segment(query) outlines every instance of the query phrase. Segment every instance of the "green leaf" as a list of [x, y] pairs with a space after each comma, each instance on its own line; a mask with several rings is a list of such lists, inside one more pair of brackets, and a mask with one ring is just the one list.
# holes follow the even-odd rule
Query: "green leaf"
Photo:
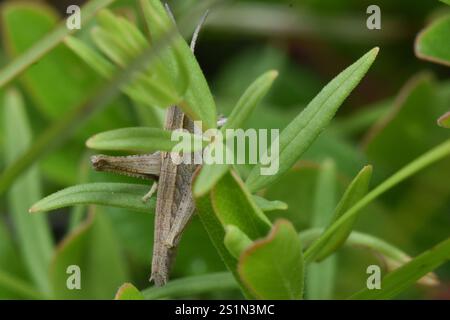
[[37, 291], [30, 282], [27, 271], [21, 258], [13, 238], [2, 218], [0, 220], [0, 299], [41, 299], [45, 298], [42, 292]]
[[[34, 283], [44, 294], [50, 294], [50, 289], [48, 275], [48, 269], [53, 249], [53, 245], [48, 224], [45, 217], [28, 215], [27, 208], [41, 197], [40, 175], [37, 167], [33, 166], [24, 173], [24, 175], [15, 181], [8, 193], [8, 203], [17, 237], [21, 250], [20, 250], [23, 260]], [[8, 90], [5, 96], [3, 111], [3, 125], [5, 138], [4, 150], [5, 162], [9, 165], [15, 161], [32, 143], [32, 137], [27, 117], [22, 98], [18, 91], [12, 90]]]
[[[334, 213], [333, 220], [327, 225], [330, 225], [336, 221], [348, 210], [353, 206], [367, 194], [372, 173], [372, 166], [366, 166], [361, 170], [348, 187], [338, 205]], [[316, 260], [321, 261], [338, 249], [346, 240], [353, 228], [357, 218], [356, 216], [350, 219], [338, 230], [327, 241], [322, 243], [323, 247], [321, 249], [319, 246], [315, 247], [316, 252], [306, 251], [305, 256], [305, 260], [310, 261]]]
[[154, 59], [164, 46], [164, 43], [159, 43], [153, 48], [148, 48], [140, 55], [129, 64], [124, 70], [120, 70], [118, 74], [100, 90], [93, 95], [90, 99], [82, 103], [49, 126], [40, 136], [35, 139], [35, 143], [23, 153], [23, 155], [3, 172], [0, 177], [0, 194], [4, 192], [21, 173], [27, 168], [37, 159], [63, 141], [73, 135], [74, 130], [77, 128], [95, 113], [103, 108], [117, 96], [120, 88], [127, 85], [130, 80], [137, 71], [142, 69], [142, 67]]
[[[252, 112], [268, 92], [274, 81], [278, 75], [278, 71], [269, 71], [264, 74], [254, 81], [244, 93], [233, 110], [233, 111], [226, 123], [221, 130], [226, 138], [226, 129], [237, 129], [248, 119]], [[225, 164], [207, 164], [203, 166], [194, 188], [194, 192], [199, 196], [203, 195], [209, 191], [223, 176], [228, 171], [229, 166]], [[220, 143], [217, 147], [224, 147]], [[227, 151], [231, 151], [228, 148]]]
[[225, 133], [227, 129], [236, 129], [241, 127], [249, 117], [261, 101], [267, 94], [278, 75], [278, 71], [272, 70], [265, 73], [255, 80], [247, 89], [243, 94], [234, 108], [231, 114], [228, 118], [227, 121], [221, 130]]
[[208, 274], [183, 278], [170, 281], [163, 287], [152, 287], [141, 292], [146, 300], [183, 297], [212, 292], [218, 292], [224, 290], [238, 289], [238, 284], [231, 274], [227, 272], [218, 273]]
[[211, 190], [211, 200], [214, 211], [223, 226], [232, 225], [236, 226], [250, 238], [254, 240], [265, 236], [271, 230], [271, 223], [260, 209], [254, 202], [252, 197], [239, 177], [233, 171], [224, 176], [216, 186]]
[[440, 0], [440, 1], [445, 3], [449, 5], [450, 5], [450, 0]]
[[[252, 294], [245, 288], [237, 272], [237, 260], [228, 250], [224, 245], [225, 231], [225, 226], [221, 221], [216, 213], [213, 205], [212, 194], [210, 193], [199, 197], [195, 195], [195, 202], [198, 215], [214, 246], [228, 270], [232, 273], [245, 297], [250, 298], [254, 298]], [[225, 198], [228, 197], [227, 191], [225, 188], [221, 188], [223, 194], [219, 195], [216, 190], [216, 196]], [[196, 177], [198, 176], [194, 176], [194, 184]], [[218, 185], [223, 182], [219, 181]]]
[[[200, 67], [191, 49], [178, 32], [175, 32], [168, 50], [163, 55], [167, 65], [172, 68], [172, 73], [178, 83], [186, 83], [188, 86], [184, 97], [185, 101], [178, 106], [193, 120], [201, 120], [205, 130], [216, 127], [216, 108], [215, 103], [206, 80]], [[167, 12], [159, 0], [141, 0], [140, 2], [153, 42], [172, 32], [175, 27]]]
[[[51, 281], [56, 299], [112, 299], [120, 285], [126, 281], [127, 275], [127, 271], [124, 265], [124, 260], [119, 251], [119, 245], [109, 221], [106, 216], [100, 213], [93, 213], [87, 221], [64, 239], [58, 248], [54, 257], [50, 272]], [[81, 273], [81, 290], [70, 290], [66, 284], [74, 282], [73, 277], [76, 277], [76, 273], [67, 268], [71, 266], [78, 266]]]
[[240, 259], [238, 270], [243, 282], [252, 293], [259, 299], [302, 299], [303, 294], [304, 270], [301, 244], [295, 229], [290, 222], [284, 220], [280, 220], [275, 223], [269, 235], [265, 238], [257, 241], [243, 252]]
[[132, 128], [125, 128], [104, 132], [96, 135], [89, 139], [85, 144], [91, 149], [115, 151], [127, 151], [148, 152], [163, 151], [172, 152], [176, 146], [182, 148], [184, 152], [190, 152], [201, 151], [206, 142], [202, 137], [185, 132], [177, 132], [172, 142], [172, 131], [154, 128], [138, 127]]
[[[352, 231], [345, 241], [344, 246], [368, 250], [381, 260], [383, 264], [387, 267], [388, 271], [392, 271], [405, 264], [411, 261], [411, 257], [400, 249], [385, 241], [371, 235], [355, 231]], [[308, 229], [300, 232], [299, 236], [303, 244], [304, 248], [308, 248], [312, 243], [320, 237], [324, 230], [320, 228]], [[434, 273], [430, 273], [419, 280], [420, 284], [433, 286], [439, 283], [435, 274]]]
[[[8, 83], [54, 48], [63, 41], [66, 36], [76, 31], [74, 30], [70, 30], [66, 25], [65, 19], [56, 29], [48, 34], [44, 38], [18, 57], [11, 63], [6, 66], [0, 73], [0, 87], [2, 87]], [[89, 2], [81, 8], [82, 14], [82, 25], [86, 24], [94, 15], [98, 10], [110, 4], [116, 0], [94, 0]], [[28, 2], [27, 4], [28, 8], [30, 5]], [[17, 4], [13, 4], [15, 7]]]
[[[98, 52], [77, 38], [69, 37], [65, 40], [65, 44], [87, 64], [99, 74], [106, 79], [111, 79], [117, 71], [117, 67], [115, 66]], [[150, 94], [143, 85], [139, 85], [139, 83], [134, 83], [134, 85], [129, 85], [122, 89], [123, 92], [127, 94], [130, 98], [136, 102], [137, 106], [136, 106], [141, 116], [151, 112], [151, 117], [157, 119], [151, 119], [153, 123], [162, 124], [164, 110], [154, 105], [154, 101]]]
[[260, 165], [256, 165], [251, 172], [246, 182], [251, 191], [256, 191], [267, 186], [278, 178], [294, 165], [299, 158], [308, 148], [322, 131], [328, 124], [340, 106], [361, 80], [374, 61], [379, 50], [378, 48], [374, 48], [330, 82], [312, 101], [300, 115], [284, 129], [279, 138], [280, 142], [279, 157], [279, 169], [277, 175], [264, 176], [260, 175]]
[[415, 160], [400, 170], [370, 192], [344, 213], [334, 222], [329, 226], [321, 236], [308, 250], [305, 254], [305, 260], [308, 261], [311, 254], [316, 252], [326, 244], [332, 236], [356, 217], [360, 211], [373, 201], [386, 192], [421, 170], [434, 163], [450, 155], [450, 140], [447, 141], [436, 147]]
[[[80, 59], [63, 45], [58, 45], [39, 60], [39, 63], [29, 67], [19, 79], [26, 89], [35, 104], [44, 115], [51, 119], [55, 119], [65, 113], [83, 100], [93, 89], [99, 85], [99, 79], [91, 70], [80, 63]], [[8, 50], [9, 56], [15, 57], [24, 52], [37, 43], [56, 26], [59, 18], [51, 8], [41, 4], [34, 4], [30, 5], [16, 4], [8, 5], [2, 10], [3, 26], [5, 33], [5, 45]]]
[[287, 210], [289, 206], [285, 203], [281, 201], [271, 201], [259, 196], [255, 195], [253, 195], [253, 199], [255, 203], [262, 211], [267, 212], [279, 210]]
[[144, 185], [135, 184], [113, 183], [90, 183], [69, 187], [46, 197], [33, 205], [29, 210], [31, 213], [44, 212], [70, 206], [84, 204], [92, 204], [122, 208], [144, 213], [153, 213], [155, 209], [155, 199], [153, 198], [146, 203], [142, 202], [142, 197], [149, 191], [149, 187]]
[[119, 289], [116, 294], [115, 299], [116, 300], [144, 300], [144, 297], [140, 291], [130, 283], [124, 283]]
[[[369, 132], [365, 141], [367, 157], [376, 170], [379, 179], [385, 178], [438, 144], [447, 139], [441, 128], [435, 125], [436, 119], [448, 110], [448, 98], [442, 97], [436, 88], [436, 83], [431, 75], [427, 73], [419, 73], [411, 78], [403, 87], [397, 96], [389, 112], [377, 122]], [[427, 104], [427, 108], [422, 107]]]
[[[328, 159], [323, 162], [316, 184], [312, 220], [311, 227], [323, 227], [330, 223], [336, 203], [336, 190], [337, 186], [336, 179], [336, 168], [333, 160]], [[336, 257], [333, 256], [320, 263], [314, 263], [309, 265], [306, 272], [307, 276], [306, 280], [307, 295], [308, 299], [319, 300], [332, 299], [335, 284], [336, 264]]]
[[228, 225], [230, 226], [226, 226], [226, 232], [224, 240], [224, 244], [231, 254], [238, 260], [243, 251], [252, 244], [252, 242], [245, 233], [243, 233], [240, 229], [232, 225]]
[[380, 290], [372, 290], [364, 289], [349, 298], [354, 299], [389, 299], [393, 298], [427, 274], [450, 260], [450, 238], [435, 246], [435, 247], [421, 254], [403, 266], [391, 272], [382, 279]]
[[450, 14], [434, 22], [422, 31], [417, 37], [415, 45], [415, 51], [417, 56], [422, 59], [441, 64], [448, 66], [450, 66]]
[[450, 112], [448, 112], [438, 119], [438, 125], [445, 128], [450, 128]]
[[18, 278], [1, 270], [0, 271], [0, 288], [2, 291], [6, 291], [7, 295], [2, 299], [11, 299], [11, 297], [17, 297], [21, 299], [32, 299], [41, 300], [45, 298], [41, 293], [37, 291], [32, 287], [29, 286], [29, 284]]

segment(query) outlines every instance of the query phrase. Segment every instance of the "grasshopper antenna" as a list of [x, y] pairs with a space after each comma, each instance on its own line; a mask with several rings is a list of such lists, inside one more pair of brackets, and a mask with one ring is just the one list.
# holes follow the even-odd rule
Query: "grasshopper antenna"
[[190, 47], [193, 53], [195, 50], [196, 44], [201, 30], [203, 26], [205, 23], [210, 11], [209, 12], [209, 8], [203, 15], [200, 20], [193, 34], [191, 42]]
[[[196, 44], [201, 30], [206, 21], [207, 18], [209, 14], [210, 10], [208, 9], [202, 16], [194, 32], [191, 40], [190, 47], [193, 53], [195, 50]], [[168, 14], [171, 18], [174, 23], [176, 23], [176, 21], [173, 12], [170, 7], [167, 1], [164, 5], [166, 10]]]

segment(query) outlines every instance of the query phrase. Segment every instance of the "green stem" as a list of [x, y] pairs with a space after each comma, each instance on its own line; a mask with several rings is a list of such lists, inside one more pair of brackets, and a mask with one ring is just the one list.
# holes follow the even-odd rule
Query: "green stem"
[[384, 193], [400, 183], [416, 173], [430, 165], [450, 155], [450, 140], [448, 140], [434, 148], [412, 162], [404, 167], [373, 190], [351, 208], [326, 230], [322, 235], [305, 253], [305, 260], [308, 261], [313, 253], [325, 242], [341, 227], [352, 217], [356, 215], [358, 212]]
[[198, 276], [187, 277], [171, 281], [163, 287], [153, 287], [143, 290], [142, 293], [145, 299], [150, 300], [154, 299], [169, 298], [192, 296], [197, 294], [201, 294], [211, 292], [216, 292], [218, 291], [239, 289], [238, 285], [231, 273], [225, 272], [221, 273], [216, 273]]
[[[67, 28], [65, 19], [56, 29], [41, 40], [20, 56], [16, 58], [13, 62], [7, 65], [0, 73], [0, 88], [4, 86], [24, 71], [30, 66], [41, 58], [47, 53], [53, 49], [58, 45], [69, 35], [77, 31]], [[114, 0], [91, 0], [81, 9], [82, 25], [84, 25], [93, 17], [97, 11], [111, 4]]]

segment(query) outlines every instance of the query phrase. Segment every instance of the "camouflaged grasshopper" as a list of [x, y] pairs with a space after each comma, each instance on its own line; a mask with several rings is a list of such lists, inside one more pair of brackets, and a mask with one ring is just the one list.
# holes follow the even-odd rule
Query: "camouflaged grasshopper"
[[[158, 152], [151, 154], [116, 157], [97, 155], [90, 159], [95, 170], [115, 173], [155, 181], [148, 194], [143, 197], [143, 201], [148, 200], [157, 190], [157, 196], [151, 278], [157, 286], [164, 286], [168, 280], [170, 269], [183, 231], [193, 214], [195, 209], [192, 193], [192, 177], [197, 166], [193, 164], [182, 164], [176, 165], [172, 160], [169, 152]], [[175, 130], [184, 129], [190, 132], [194, 132], [194, 123], [176, 105], [168, 109], [164, 126], [166, 130]], [[193, 52], [199, 32], [207, 16], [208, 11], [202, 18], [194, 33], [191, 43], [191, 48]], [[166, 6], [170, 15], [173, 17], [170, 11]]]

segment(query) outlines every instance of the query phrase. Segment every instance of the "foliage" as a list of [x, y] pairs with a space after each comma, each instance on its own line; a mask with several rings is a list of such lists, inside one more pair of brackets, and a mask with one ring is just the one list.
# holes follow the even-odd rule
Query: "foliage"
[[[0, 194], [6, 195], [1, 207], [13, 224], [11, 228], [3, 214], [0, 218], [0, 298], [114, 299], [123, 300], [178, 298], [320, 299], [389, 299], [399, 297], [428, 297], [414, 288], [414, 284], [431, 286], [450, 277], [450, 273], [442, 268], [449, 261], [448, 217], [442, 214], [449, 207], [450, 187], [445, 175], [449, 170], [450, 141], [448, 136], [450, 89], [449, 81], [439, 81], [429, 73], [418, 73], [403, 86], [402, 81], [421, 68], [415, 61], [395, 73], [391, 67], [403, 60], [383, 45], [396, 36], [410, 50], [409, 38], [402, 38], [401, 27], [388, 36], [384, 31], [377, 36], [343, 28], [329, 33], [330, 39], [316, 38], [329, 52], [305, 42], [306, 53], [311, 61], [299, 64], [282, 49], [263, 44], [264, 50], [241, 50], [231, 59], [225, 59], [218, 49], [200, 46], [197, 58], [184, 38], [206, 2], [187, 10], [182, 5], [174, 6], [177, 24], [159, 0], [142, 0], [133, 5], [125, 1], [91, 0], [83, 8], [83, 29], [77, 33], [68, 30], [55, 12], [43, 3], [9, 3], [1, 8], [3, 43], [0, 59], [7, 66], [0, 71], [1, 126], [0, 151]], [[182, 238], [172, 280], [163, 288], [147, 286], [156, 198], [142, 201], [150, 186], [127, 178], [96, 174], [88, 169], [84, 147], [122, 154], [171, 151], [175, 145], [168, 130], [162, 130], [166, 108], [176, 104], [193, 120], [201, 120], [205, 130], [216, 128], [220, 113], [229, 116], [220, 132], [226, 135], [226, 129], [280, 128], [279, 171], [274, 175], [261, 175], [261, 165], [205, 165], [197, 170], [192, 184], [197, 213]], [[354, 5], [337, 3], [319, 7], [310, 0], [302, 7], [287, 11], [274, 1], [273, 14], [267, 22], [267, 34], [279, 40], [281, 34], [306, 34], [317, 29], [320, 13], [339, 16], [342, 10], [352, 12]], [[418, 58], [444, 66], [434, 66], [438, 72], [450, 64], [450, 18], [445, 12], [417, 34], [415, 51]], [[260, 32], [258, 18], [267, 17], [267, 6], [255, 0], [232, 8], [221, 8], [211, 19], [207, 31], [220, 36], [222, 28], [233, 31], [226, 17], [242, 15], [243, 30]], [[376, 253], [386, 267], [380, 290], [364, 289], [366, 265], [373, 264], [373, 256], [354, 253], [359, 246]], [[70, 265], [80, 266], [83, 274], [82, 290], [68, 290], [66, 282]], [[180, 133], [185, 139], [211, 149], [224, 147], [214, 140], [197, 134]], [[310, 28], [287, 22], [308, 7]], [[73, 206], [70, 226], [60, 229], [60, 216]], [[348, 45], [348, 35], [373, 46]], [[215, 61], [221, 62], [214, 80], [208, 72]], [[409, 16], [421, 15], [430, 4], [424, 4], [422, 12], [408, 11]], [[41, 213], [54, 210], [61, 214], [48, 216]], [[321, 89], [322, 79], [333, 79]], [[54, 241], [55, 234], [64, 234], [62, 240]], [[404, 86], [393, 98], [387, 95]], [[394, 27], [399, 21], [386, 21]], [[405, 251], [394, 246], [401, 243]]]

